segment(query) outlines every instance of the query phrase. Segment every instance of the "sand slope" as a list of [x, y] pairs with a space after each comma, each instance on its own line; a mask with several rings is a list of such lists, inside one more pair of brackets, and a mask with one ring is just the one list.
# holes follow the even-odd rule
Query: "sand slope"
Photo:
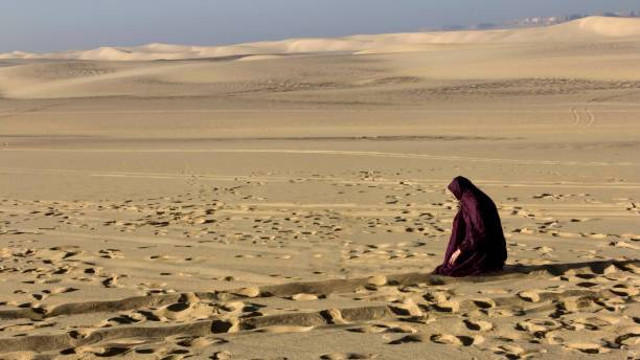
[[308, 38], [213, 47], [171, 45], [167, 44], [152, 44], [135, 47], [101, 47], [93, 50], [40, 54], [17, 51], [0, 55], [0, 59], [52, 59], [85, 60], [128, 61], [171, 60], [266, 54], [290, 54], [301, 53], [374, 51], [379, 48], [437, 44], [479, 44], [512, 43], [537, 43], [590, 41], [608, 39], [638, 39], [640, 35], [640, 20], [633, 18], [620, 18], [590, 17], [562, 24], [541, 28], [507, 30], [467, 31], [420, 33], [410, 33], [351, 36], [339, 39]]
[[[431, 87], [434, 81], [517, 79], [579, 79], [616, 82], [586, 85], [590, 87], [635, 87], [633, 83], [624, 84], [619, 82], [640, 80], [640, 19], [588, 18], [547, 28], [467, 32], [363, 35], [340, 39], [305, 39], [214, 48], [209, 48], [155, 44], [125, 49], [108, 48], [59, 54], [41, 54], [34, 57], [46, 61], [32, 62], [30, 56], [23, 56], [14, 66], [0, 67], [0, 94], [7, 98], [50, 98], [134, 96], [231, 96], [281, 92], [323, 92], [335, 90], [363, 93], [377, 92], [383, 86], [394, 85], [415, 93]], [[208, 58], [200, 61], [148, 61], [159, 59], [192, 59]]]
[[[0, 359], [189, 359], [450, 359], [592, 359], [637, 359], [640, 355], [640, 226], [640, 47], [636, 20], [592, 18], [548, 28], [503, 31], [375, 35], [240, 45], [213, 49], [166, 45], [65, 53], [58, 59], [5, 59], [0, 65]], [[442, 260], [457, 204], [444, 187], [460, 173], [472, 179], [497, 202], [510, 257], [504, 273], [454, 280], [429, 274]], [[173, 56], [217, 58], [173, 61], [149, 61]]]

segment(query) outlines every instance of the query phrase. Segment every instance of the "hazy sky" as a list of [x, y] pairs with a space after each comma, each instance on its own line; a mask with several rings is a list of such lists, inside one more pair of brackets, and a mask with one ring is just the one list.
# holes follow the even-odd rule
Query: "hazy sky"
[[154, 42], [209, 45], [300, 37], [317, 37], [418, 30], [456, 24], [469, 25], [484, 22], [497, 22], [513, 18], [624, 10], [640, 10], [639, 0], [0, 0], [0, 52], [20, 50], [41, 52], [45, 51], [92, 48], [104, 45], [128, 46]]

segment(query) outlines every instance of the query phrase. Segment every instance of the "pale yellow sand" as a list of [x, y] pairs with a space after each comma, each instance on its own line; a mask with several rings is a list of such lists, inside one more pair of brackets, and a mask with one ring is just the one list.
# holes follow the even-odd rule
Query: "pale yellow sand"
[[[548, 28], [506, 31], [357, 36], [336, 40], [296, 40], [213, 49], [156, 45], [132, 49], [125, 58], [110, 58], [111, 50], [50, 54], [41, 59], [15, 53], [0, 62], [0, 358], [149, 358], [256, 358], [327, 359], [502, 358], [635, 358], [640, 356], [640, 224], [640, 122], [640, 28], [638, 20], [592, 18]], [[469, 177], [494, 198], [502, 216], [510, 254], [506, 273], [479, 278], [447, 279], [428, 275], [442, 259], [456, 205], [444, 188], [459, 173]], [[214, 56], [224, 58], [172, 61], [147, 60]]]

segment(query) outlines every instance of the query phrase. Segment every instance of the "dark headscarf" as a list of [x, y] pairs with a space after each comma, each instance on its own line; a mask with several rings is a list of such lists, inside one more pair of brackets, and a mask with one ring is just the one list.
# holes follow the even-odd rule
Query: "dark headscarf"
[[[444, 263], [436, 268], [435, 273], [450, 276], [463, 276], [474, 275], [502, 269], [507, 258], [506, 243], [497, 209], [493, 201], [470, 181], [462, 176], [458, 176], [449, 184], [448, 188], [459, 201], [460, 208], [454, 219], [451, 237], [445, 254]], [[453, 265], [449, 264], [450, 256], [460, 248], [461, 253]]]

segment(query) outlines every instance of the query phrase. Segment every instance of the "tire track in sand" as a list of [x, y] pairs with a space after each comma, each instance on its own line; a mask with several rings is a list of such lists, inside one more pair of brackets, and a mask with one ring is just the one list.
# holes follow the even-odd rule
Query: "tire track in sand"
[[156, 153], [160, 154], [165, 153], [209, 153], [232, 154], [268, 154], [314, 156], [340, 156], [363, 157], [396, 158], [404, 159], [470, 162], [507, 163], [525, 165], [583, 166], [635, 166], [638, 164], [631, 162], [611, 162], [591, 161], [587, 162], [554, 160], [516, 159], [449, 156], [426, 154], [365, 151], [327, 150], [277, 149], [93, 149], [87, 148], [65, 149], [44, 149], [22, 148], [20, 149], [6, 149], [2, 152], [46, 152], [71, 153], [75, 152], [88, 153]]

